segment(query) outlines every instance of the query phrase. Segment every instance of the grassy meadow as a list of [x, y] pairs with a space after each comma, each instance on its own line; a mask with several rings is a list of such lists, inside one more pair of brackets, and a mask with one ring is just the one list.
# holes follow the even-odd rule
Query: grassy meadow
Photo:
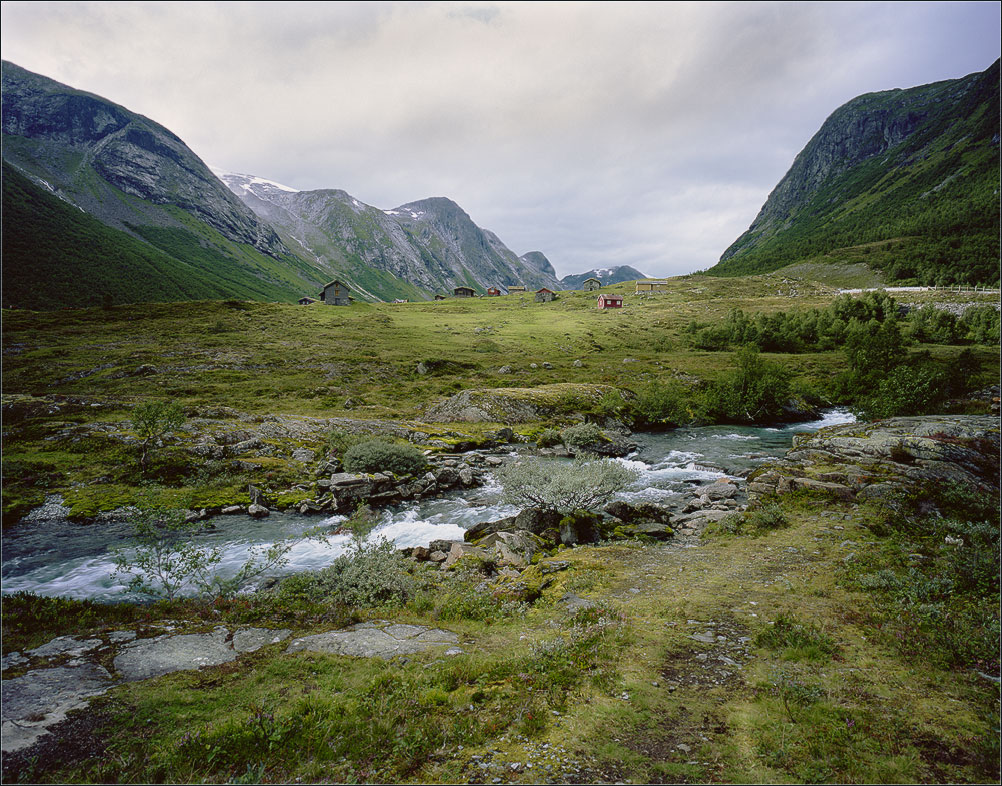
[[[286, 653], [274, 644], [222, 666], [120, 686], [70, 718], [65, 744], [4, 760], [4, 782], [750, 782], [990, 782], [998, 780], [998, 686], [976, 673], [987, 670], [984, 620], [996, 585], [915, 607], [899, 605], [895, 581], [918, 597], [936, 582], [942, 534], [890, 526], [896, 512], [799, 493], [782, 498], [768, 527], [734, 520], [709, 528], [698, 549], [637, 540], [571, 548], [545, 558], [566, 562], [537, 586], [538, 598], [490, 593], [477, 566], [456, 572], [413, 564], [413, 590], [404, 604], [363, 609], [265, 594], [208, 603], [190, 600], [115, 607], [20, 595], [4, 598], [3, 653], [38, 645], [56, 635], [96, 633], [128, 628], [150, 636], [168, 621], [189, 633], [245, 624], [291, 628], [297, 637], [372, 618], [444, 627], [459, 634], [465, 655], [444, 658], [428, 653], [397, 661]], [[198, 459], [186, 451], [198, 434], [181, 432], [160, 451], [150, 477], [140, 476], [129, 416], [136, 404], [154, 399], [180, 402], [193, 429], [261, 425], [277, 418], [355, 418], [405, 422], [433, 437], [475, 438], [503, 424], [420, 424], [429, 406], [462, 390], [594, 383], [632, 391], [678, 379], [712, 381], [734, 370], [734, 352], [693, 350], [686, 326], [723, 321], [734, 308], [751, 315], [819, 309], [869, 274], [854, 265], [819, 281], [810, 267], [745, 278], [688, 276], [672, 279], [666, 292], [639, 296], [628, 283], [606, 289], [626, 296], [623, 310], [599, 312], [592, 293], [563, 292], [554, 303], [536, 304], [531, 294], [471, 300], [330, 307], [213, 301], [3, 314], [4, 524], [58, 492], [81, 519], [129, 503], [152, 481], [194, 506], [246, 501], [248, 482], [275, 491], [314, 481], [313, 468], [284, 460], [290, 446], [265, 439], [275, 456]], [[794, 389], [811, 392], [822, 404], [829, 380], [847, 366], [842, 352], [762, 353], [791, 373]], [[998, 380], [998, 347], [968, 346], [982, 364], [971, 388]], [[986, 301], [998, 296], [918, 292], [895, 295], [899, 302]], [[948, 368], [965, 346], [925, 344], [908, 348]], [[572, 418], [569, 411], [545, 422], [516, 424], [525, 435]], [[911, 570], [915, 553], [930, 555], [928, 573]], [[323, 438], [304, 435], [293, 447], [323, 448]], [[592, 601], [593, 608], [569, 610], [568, 594]]]

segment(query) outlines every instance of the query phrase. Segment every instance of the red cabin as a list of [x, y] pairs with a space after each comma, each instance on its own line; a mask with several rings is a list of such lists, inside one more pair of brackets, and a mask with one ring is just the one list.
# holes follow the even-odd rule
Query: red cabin
[[597, 300], [597, 306], [599, 309], [614, 308], [621, 308], [623, 304], [623, 296], [600, 294]]

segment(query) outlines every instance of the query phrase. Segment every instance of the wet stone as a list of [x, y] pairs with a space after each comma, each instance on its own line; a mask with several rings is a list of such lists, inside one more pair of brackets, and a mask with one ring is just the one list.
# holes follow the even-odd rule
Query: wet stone
[[99, 639], [92, 639], [80, 640], [70, 636], [60, 636], [45, 644], [31, 650], [26, 651], [28, 655], [39, 657], [51, 657], [63, 654], [76, 655], [95, 649], [104, 643]]
[[378, 657], [387, 660], [399, 655], [407, 655], [445, 646], [450, 649], [446, 654], [458, 654], [458, 636], [450, 631], [400, 624], [385, 625], [381, 627], [373, 623], [365, 623], [340, 630], [294, 639], [288, 647], [287, 652], [309, 651], [357, 657]]

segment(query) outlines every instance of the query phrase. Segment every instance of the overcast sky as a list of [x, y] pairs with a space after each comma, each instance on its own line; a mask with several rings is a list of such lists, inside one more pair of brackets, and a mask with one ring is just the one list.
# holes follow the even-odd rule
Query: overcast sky
[[650, 275], [673, 275], [708, 268], [748, 225], [797, 154], [835, 108], [861, 93], [919, 85], [985, 70], [1000, 54], [1000, 3], [886, 3], [264, 3], [2, 2], [2, 58], [146, 115], [179, 135], [206, 163], [236, 172], [254, 174], [300, 189], [340, 188], [381, 209], [432, 196], [447, 196], [461, 205], [480, 226], [493, 230], [517, 254], [540, 249], [561, 275], [627, 263]]

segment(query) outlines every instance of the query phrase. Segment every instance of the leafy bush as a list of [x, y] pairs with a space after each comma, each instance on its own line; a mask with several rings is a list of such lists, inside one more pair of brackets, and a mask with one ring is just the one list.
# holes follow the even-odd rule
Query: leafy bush
[[705, 414], [710, 420], [737, 422], [759, 422], [779, 418], [790, 395], [789, 373], [777, 364], [768, 362], [762, 359], [757, 348], [747, 344], [735, 353], [736, 369], [721, 380], [710, 386], [706, 393], [704, 402]]
[[578, 459], [569, 463], [528, 459], [505, 466], [496, 474], [504, 489], [502, 499], [511, 504], [546, 508], [568, 513], [578, 510], [593, 510], [608, 502], [612, 496], [634, 480], [638, 473], [616, 461]]
[[183, 409], [177, 402], [169, 401], [153, 401], [139, 404], [133, 410], [131, 421], [132, 428], [140, 440], [140, 467], [143, 472], [147, 470], [149, 454], [153, 446], [160, 440], [180, 428], [184, 421], [185, 417]]
[[347, 472], [383, 472], [387, 471], [402, 475], [407, 474], [418, 474], [426, 468], [426, 460], [423, 454], [412, 445], [396, 444], [377, 439], [373, 439], [353, 445], [343, 454], [342, 461]]
[[468, 620], [484, 622], [497, 621], [523, 617], [529, 608], [528, 603], [498, 595], [492, 594], [482, 582], [463, 582], [457, 587], [453, 587], [438, 598], [433, 611], [434, 618], [443, 621], [455, 621]]
[[284, 566], [288, 562], [287, 555], [300, 540], [314, 536], [312, 532], [298, 538], [279, 540], [273, 544], [250, 547], [248, 559], [232, 577], [225, 578], [214, 569], [221, 561], [221, 548], [200, 546], [192, 539], [206, 528], [202, 522], [187, 520], [187, 510], [158, 504], [152, 492], [143, 497], [129, 517], [135, 545], [118, 549], [113, 555], [115, 569], [112, 575], [130, 577], [129, 590], [172, 601], [181, 594], [213, 598], [229, 597], [267, 572]]
[[279, 598], [295, 602], [299, 601], [333, 603], [359, 608], [403, 605], [414, 591], [413, 581], [406, 571], [403, 560], [392, 543], [384, 540], [377, 544], [365, 545], [350, 553], [338, 557], [327, 567], [319, 571], [292, 575], [283, 580], [279, 587]]
[[966, 310], [960, 321], [960, 326], [965, 332], [965, 338], [975, 343], [998, 346], [1000, 342], [1000, 311], [991, 305], [979, 305]]
[[700, 407], [700, 398], [698, 392], [692, 387], [677, 379], [670, 379], [662, 383], [648, 385], [638, 390], [633, 407], [636, 419], [643, 425], [686, 425], [695, 421]]
[[605, 439], [599, 426], [593, 423], [583, 423], [567, 427], [560, 432], [561, 439], [568, 448], [579, 450], [586, 448], [591, 445], [605, 441]]
[[547, 428], [542, 431], [537, 437], [536, 442], [538, 447], [552, 447], [562, 443], [560, 432], [555, 429]]

